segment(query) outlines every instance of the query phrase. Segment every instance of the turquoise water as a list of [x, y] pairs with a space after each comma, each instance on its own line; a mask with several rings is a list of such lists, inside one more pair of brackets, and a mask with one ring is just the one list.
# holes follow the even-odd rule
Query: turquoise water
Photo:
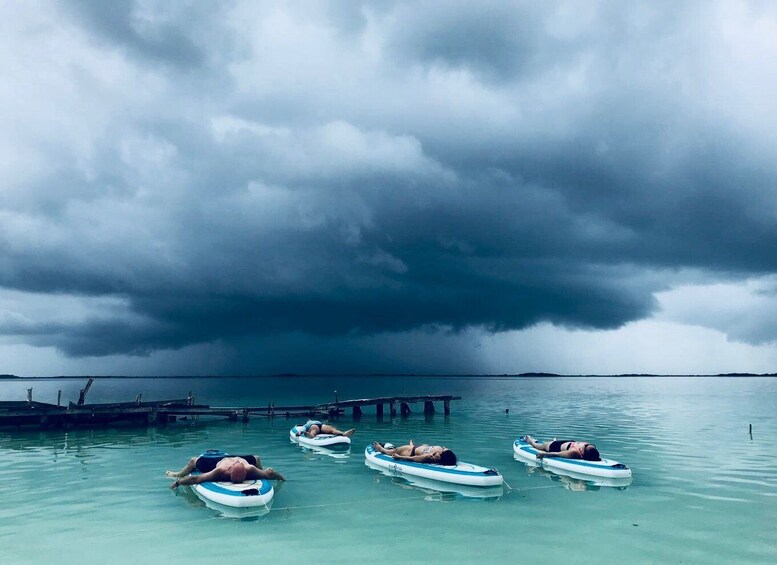
[[[97, 379], [88, 395], [91, 402], [132, 400], [140, 391], [146, 400], [181, 397], [192, 389], [196, 401], [212, 405], [254, 405], [328, 401], [337, 389], [340, 399], [411, 393], [454, 393], [465, 397], [452, 403], [452, 414], [377, 420], [371, 411], [353, 425], [349, 415], [336, 423], [341, 427], [357, 426], [351, 453], [337, 458], [304, 450], [289, 443], [288, 430], [295, 421], [256, 418], [249, 422], [180, 422], [166, 427], [30, 432], [0, 431], [0, 544], [3, 563], [210, 563], [226, 555], [237, 559], [294, 563], [499, 563], [535, 561], [546, 563], [777, 563], [777, 417], [777, 378], [374, 378], [334, 377], [275, 379]], [[214, 447], [233, 452], [258, 453], [265, 464], [285, 473], [289, 481], [279, 485], [269, 514], [239, 519], [225, 517], [204, 506], [187, 488], [173, 494], [163, 471], [182, 466], [190, 456]], [[409, 439], [446, 444], [466, 461], [498, 468], [509, 485], [500, 496], [481, 498], [417, 487], [364, 466], [363, 448], [374, 439], [405, 443]], [[511, 447], [514, 437], [528, 432], [540, 437], [569, 436], [595, 442], [604, 455], [630, 465], [634, 481], [625, 488], [601, 487], [544, 473], [514, 460]], [[0, 382], [0, 400], [22, 400], [33, 385], [35, 400], [55, 402], [57, 389], [63, 389], [63, 401], [75, 400], [85, 380], [47, 380], [33, 383]]]

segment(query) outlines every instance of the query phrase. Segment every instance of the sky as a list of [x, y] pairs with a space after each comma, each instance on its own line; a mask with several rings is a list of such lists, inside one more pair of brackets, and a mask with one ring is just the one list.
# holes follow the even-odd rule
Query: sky
[[536, 371], [567, 374], [777, 372], [777, 6], [772, 2], [489, 2], [88, 1], [2, 3], [0, 7], [0, 372], [28, 376], [79, 375], [242, 375], [288, 373], [516, 373]]

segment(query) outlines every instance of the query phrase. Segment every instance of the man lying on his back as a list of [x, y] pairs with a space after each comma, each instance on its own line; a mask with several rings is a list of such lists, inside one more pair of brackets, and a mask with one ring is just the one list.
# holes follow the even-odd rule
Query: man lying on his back
[[[209, 457], [192, 457], [186, 466], [179, 471], [167, 471], [166, 476], [176, 478], [169, 488], [176, 488], [181, 485], [189, 485], [207, 482], [223, 482], [230, 481], [234, 483], [240, 483], [248, 479], [285, 480], [283, 476], [272, 468], [263, 469], [259, 458], [255, 454], [245, 456], [226, 456], [220, 459]], [[202, 474], [193, 475], [191, 474], [196, 468]]]

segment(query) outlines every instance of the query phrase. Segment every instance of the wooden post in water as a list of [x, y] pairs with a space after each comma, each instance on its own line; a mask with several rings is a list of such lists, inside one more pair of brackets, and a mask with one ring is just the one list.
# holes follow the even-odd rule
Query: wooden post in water
[[384, 404], [380, 403], [376, 405], [376, 415], [378, 418], [382, 418], [384, 414]]
[[59, 391], [58, 389], [57, 402], [57, 406], [61, 406], [61, 392], [62, 394], [61, 388]]
[[443, 404], [444, 408], [444, 415], [450, 415], [450, 400], [444, 400]]
[[250, 422], [249, 421], [249, 413], [247, 409], [244, 409], [243, 412], [242, 419], [244, 423]]
[[85, 401], [85, 397], [89, 390], [94, 380], [94, 379], [90, 377], [87, 382], [86, 386], [80, 391], [79, 397], [77, 405], [81, 406], [83, 405]]
[[426, 415], [430, 415], [435, 413], [435, 409], [434, 404], [432, 401], [425, 401], [424, 404], [424, 414]]
[[390, 416], [392, 417], [396, 417], [397, 413], [395, 402], [396, 401], [392, 400], [390, 402]]
[[136, 405], [140, 405], [141, 403], [142, 393], [139, 393], [136, 397], [135, 401]]
[[354, 405], [352, 409], [352, 418], [357, 419], [361, 418], [363, 413], [361, 407], [357, 405]]
[[400, 412], [403, 417], [407, 416], [411, 413], [411, 409], [408, 403], [404, 402], [401, 402], [400, 408]]
[[192, 391], [189, 391], [187, 397], [187, 406], [191, 406], [193, 403], [194, 398], [192, 394]]
[[33, 388], [28, 388], [27, 391], [27, 398], [28, 406], [32, 406], [32, 394]]

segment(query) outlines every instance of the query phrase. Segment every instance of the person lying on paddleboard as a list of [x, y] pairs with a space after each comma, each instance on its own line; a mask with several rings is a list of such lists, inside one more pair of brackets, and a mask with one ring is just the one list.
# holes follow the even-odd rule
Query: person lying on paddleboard
[[[227, 482], [240, 483], [248, 479], [286, 480], [283, 476], [272, 468], [263, 469], [259, 457], [255, 455], [247, 455], [245, 456], [226, 456], [221, 459], [209, 457], [193, 457], [179, 472], [167, 471], [165, 476], [177, 478], [169, 487], [174, 489], [181, 485], [189, 485], [207, 482]], [[195, 470], [199, 470], [202, 474], [194, 475], [190, 474]]]
[[549, 442], [539, 443], [528, 435], [524, 437], [530, 445], [539, 451], [536, 455], [537, 460], [547, 457], [554, 457], [572, 459], [581, 459], [591, 461], [596, 461], [600, 460], [600, 454], [594, 445], [589, 443], [570, 440], [553, 440]]
[[316, 437], [319, 434], [325, 434], [350, 437], [356, 432], [353, 428], [343, 432], [332, 426], [319, 421], [309, 420], [307, 423], [299, 427], [302, 431], [298, 431], [296, 435], [299, 436], [303, 434], [307, 437], [312, 438]]
[[376, 442], [373, 443], [373, 449], [396, 459], [424, 463], [429, 463], [449, 466], [453, 466], [457, 464], [457, 457], [451, 450], [443, 446], [437, 446], [425, 444], [415, 445], [412, 439], [409, 444], [396, 447], [385, 448], [383, 444]]

